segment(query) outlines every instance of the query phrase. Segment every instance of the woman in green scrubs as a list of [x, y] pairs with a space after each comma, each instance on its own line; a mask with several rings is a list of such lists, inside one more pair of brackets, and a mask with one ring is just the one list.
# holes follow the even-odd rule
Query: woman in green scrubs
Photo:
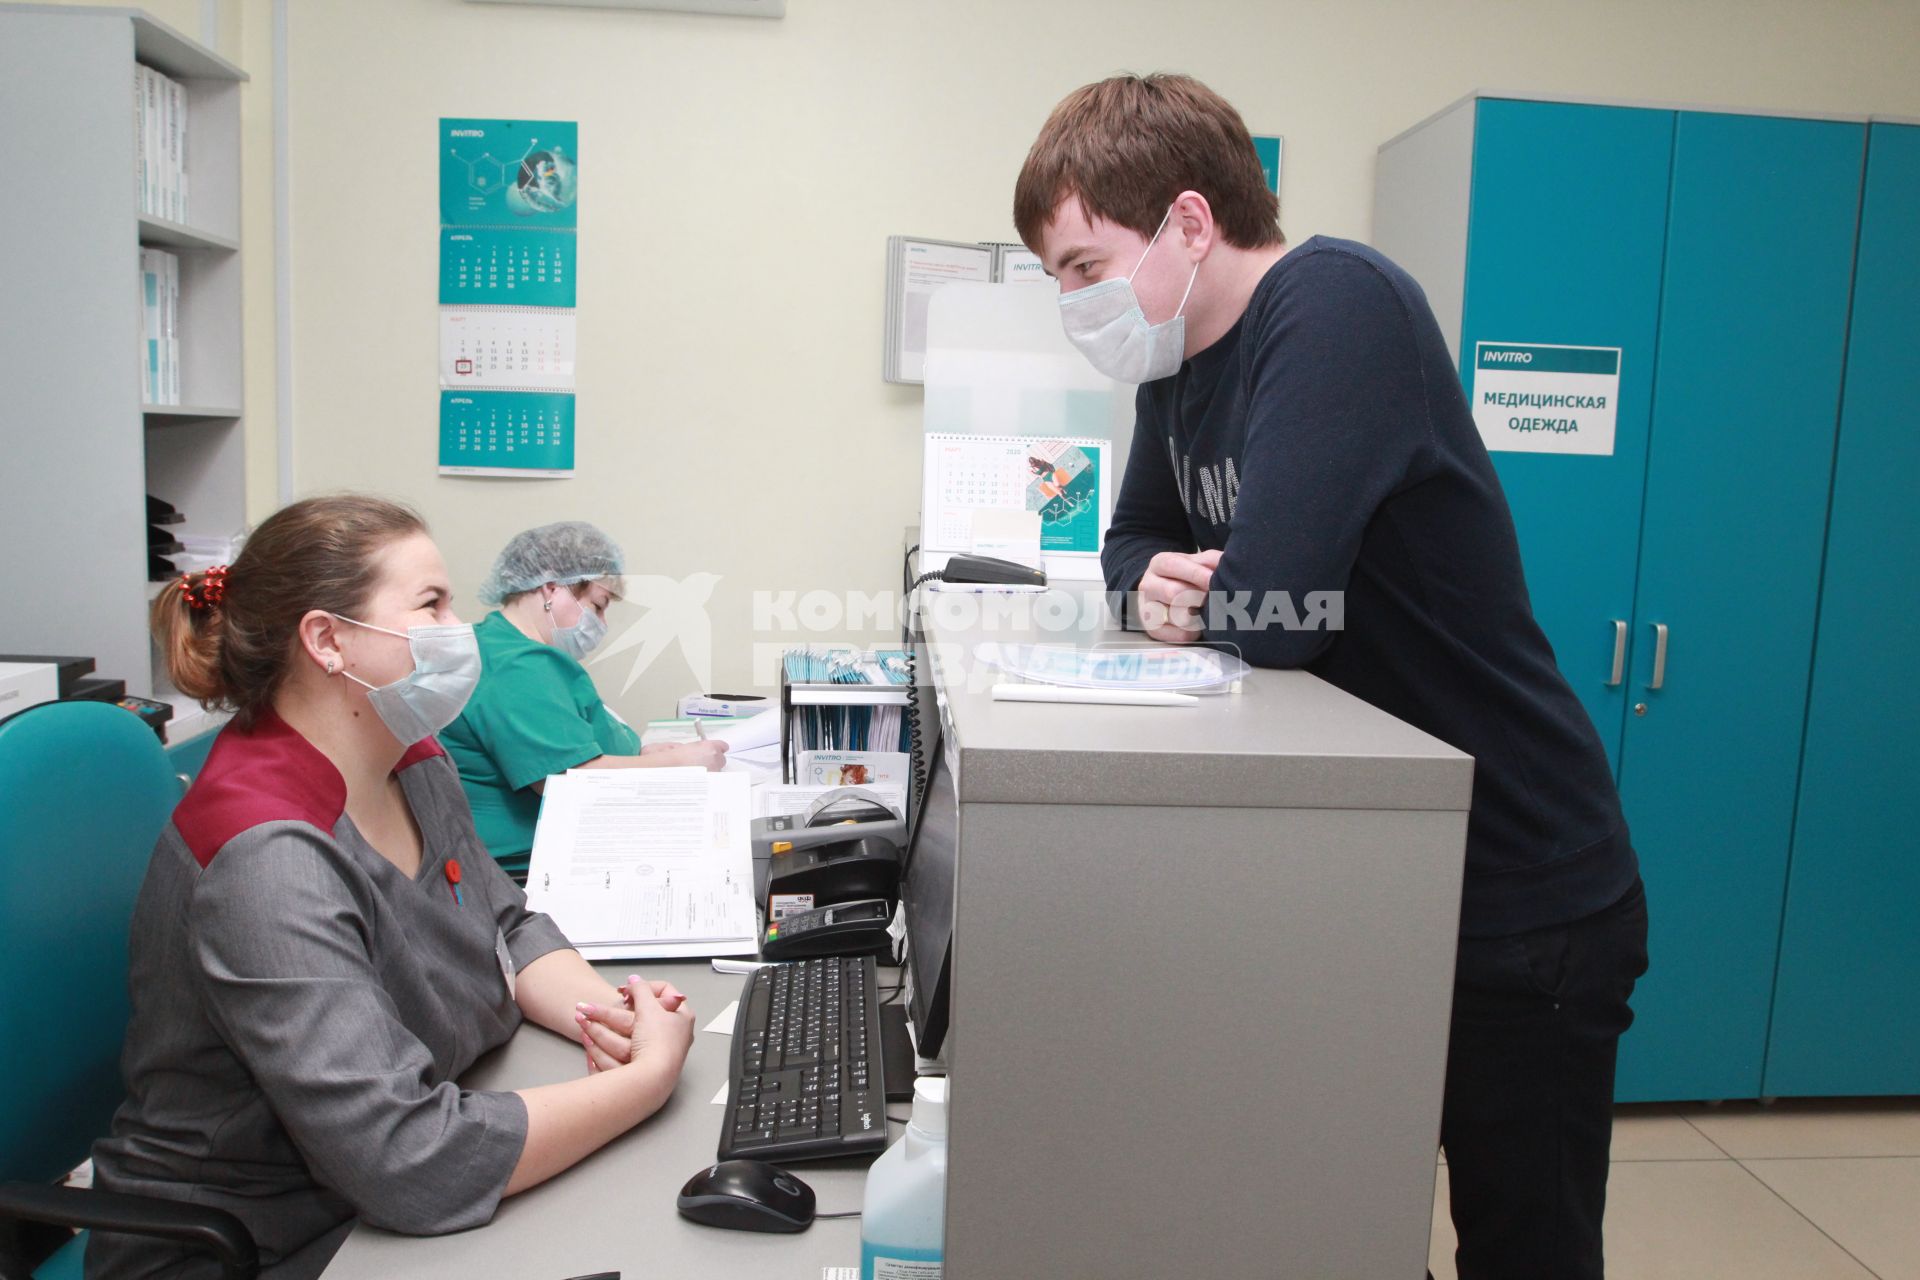
[[514, 537], [500, 554], [480, 594], [481, 602], [499, 606], [475, 627], [483, 665], [479, 683], [462, 713], [439, 736], [456, 766], [480, 836], [495, 859], [516, 881], [524, 883], [545, 778], [571, 769], [699, 765], [716, 770], [724, 766], [725, 744], [710, 741], [642, 749], [637, 734], [604, 703], [580, 661], [604, 638], [606, 609], [618, 598], [624, 559], [618, 547], [599, 529], [585, 522], [563, 522], [528, 530]]

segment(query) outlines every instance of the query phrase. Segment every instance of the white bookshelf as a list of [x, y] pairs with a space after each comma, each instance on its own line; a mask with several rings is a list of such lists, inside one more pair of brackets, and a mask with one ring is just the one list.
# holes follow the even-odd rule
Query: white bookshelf
[[[11, 122], [0, 141], [7, 172], [36, 174], [35, 199], [9, 202], [0, 216], [0, 243], [8, 285], [0, 328], [0, 431], [0, 525], [9, 553], [0, 559], [0, 585], [10, 604], [0, 612], [0, 651], [92, 654], [101, 675], [125, 679], [129, 692], [175, 703], [170, 741], [211, 726], [209, 718], [165, 683], [148, 636], [145, 614], [156, 587], [148, 582], [146, 493], [168, 501], [188, 517], [171, 532], [229, 537], [245, 522], [240, 197], [242, 70], [142, 12], [132, 9], [0, 4], [0, 118]], [[152, 67], [184, 86], [189, 197], [186, 222], [154, 217], [139, 207], [134, 64]], [[162, 247], [179, 258], [180, 405], [146, 404], [140, 362], [139, 249]]]

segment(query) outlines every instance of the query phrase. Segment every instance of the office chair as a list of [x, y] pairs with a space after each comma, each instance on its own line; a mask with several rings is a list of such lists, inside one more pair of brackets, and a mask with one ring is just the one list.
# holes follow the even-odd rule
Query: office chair
[[111, 1230], [186, 1242], [216, 1256], [227, 1277], [253, 1277], [258, 1271], [257, 1247], [242, 1223], [230, 1213], [175, 1201], [55, 1185], [105, 1132], [124, 1093], [118, 1061], [128, 1019], [128, 931], [132, 909], [153, 848], [182, 790], [155, 735], [139, 718], [110, 703], [57, 702], [33, 707], [0, 722], [0, 960], [9, 976], [0, 985], [0, 1181], [0, 1278], [14, 1280], [80, 1277], [85, 1235], [76, 1236], [35, 1269], [31, 1235], [19, 1223]]

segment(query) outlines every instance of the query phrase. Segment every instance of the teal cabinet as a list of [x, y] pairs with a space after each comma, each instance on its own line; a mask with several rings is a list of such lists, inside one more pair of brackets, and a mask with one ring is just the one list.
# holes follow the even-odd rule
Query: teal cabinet
[[1913, 739], [1920, 722], [1920, 520], [1920, 356], [1920, 126], [1875, 124], [1870, 131], [1846, 373], [1806, 735], [1764, 1089], [1770, 1095], [1912, 1094], [1920, 1088], [1920, 882], [1920, 788], [1915, 785]]
[[[1455, 352], [1514, 515], [1535, 613], [1608, 748], [1649, 891], [1651, 968], [1635, 996], [1636, 1026], [1622, 1041], [1618, 1097], [1633, 1101], [1820, 1093], [1920, 1092], [1920, 971], [1920, 793], [1899, 779], [1901, 734], [1920, 718], [1913, 678], [1920, 628], [1909, 600], [1920, 571], [1914, 476], [1920, 472], [1920, 373], [1906, 347], [1920, 327], [1920, 129], [1875, 124], [1858, 123], [1474, 97], [1381, 148], [1374, 240], [1421, 280]], [[1492, 391], [1526, 382], [1492, 372], [1485, 350], [1526, 345], [1618, 349], [1611, 446], [1566, 449], [1504, 438], [1487, 412]]]
[[[1617, 771], [1626, 697], [1624, 635], [1633, 605], [1638, 556], [1637, 537], [1595, 537], [1595, 530], [1637, 531], [1645, 479], [1674, 121], [1669, 111], [1493, 100], [1478, 104], [1461, 369], [1470, 397], [1474, 391], [1476, 346], [1480, 341], [1622, 348], [1613, 454], [1600, 456], [1499, 452], [1493, 456], [1516, 521], [1534, 611], [1577, 695], [1595, 721]], [[1618, 649], [1623, 676], [1612, 677]]]
[[1621, 751], [1620, 786], [1650, 899], [1650, 970], [1635, 996], [1636, 1026], [1622, 1044], [1618, 1090], [1622, 1099], [1752, 1097], [1760, 1094], [1790, 845], [1841, 382], [1865, 130], [1864, 125], [1680, 112], [1676, 124], [1673, 174], [1629, 686], [1632, 700]]

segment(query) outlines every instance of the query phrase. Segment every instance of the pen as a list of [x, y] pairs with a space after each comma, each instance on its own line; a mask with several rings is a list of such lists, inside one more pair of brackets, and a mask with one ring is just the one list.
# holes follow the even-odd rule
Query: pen
[[1176, 707], [1197, 705], [1198, 696], [1171, 691], [1128, 689], [1093, 689], [1076, 687], [1009, 683], [996, 683], [991, 692], [995, 701], [1070, 703]]
[[698, 741], [705, 741], [707, 737], [704, 725], [704, 720], [696, 716], [693, 721]]

